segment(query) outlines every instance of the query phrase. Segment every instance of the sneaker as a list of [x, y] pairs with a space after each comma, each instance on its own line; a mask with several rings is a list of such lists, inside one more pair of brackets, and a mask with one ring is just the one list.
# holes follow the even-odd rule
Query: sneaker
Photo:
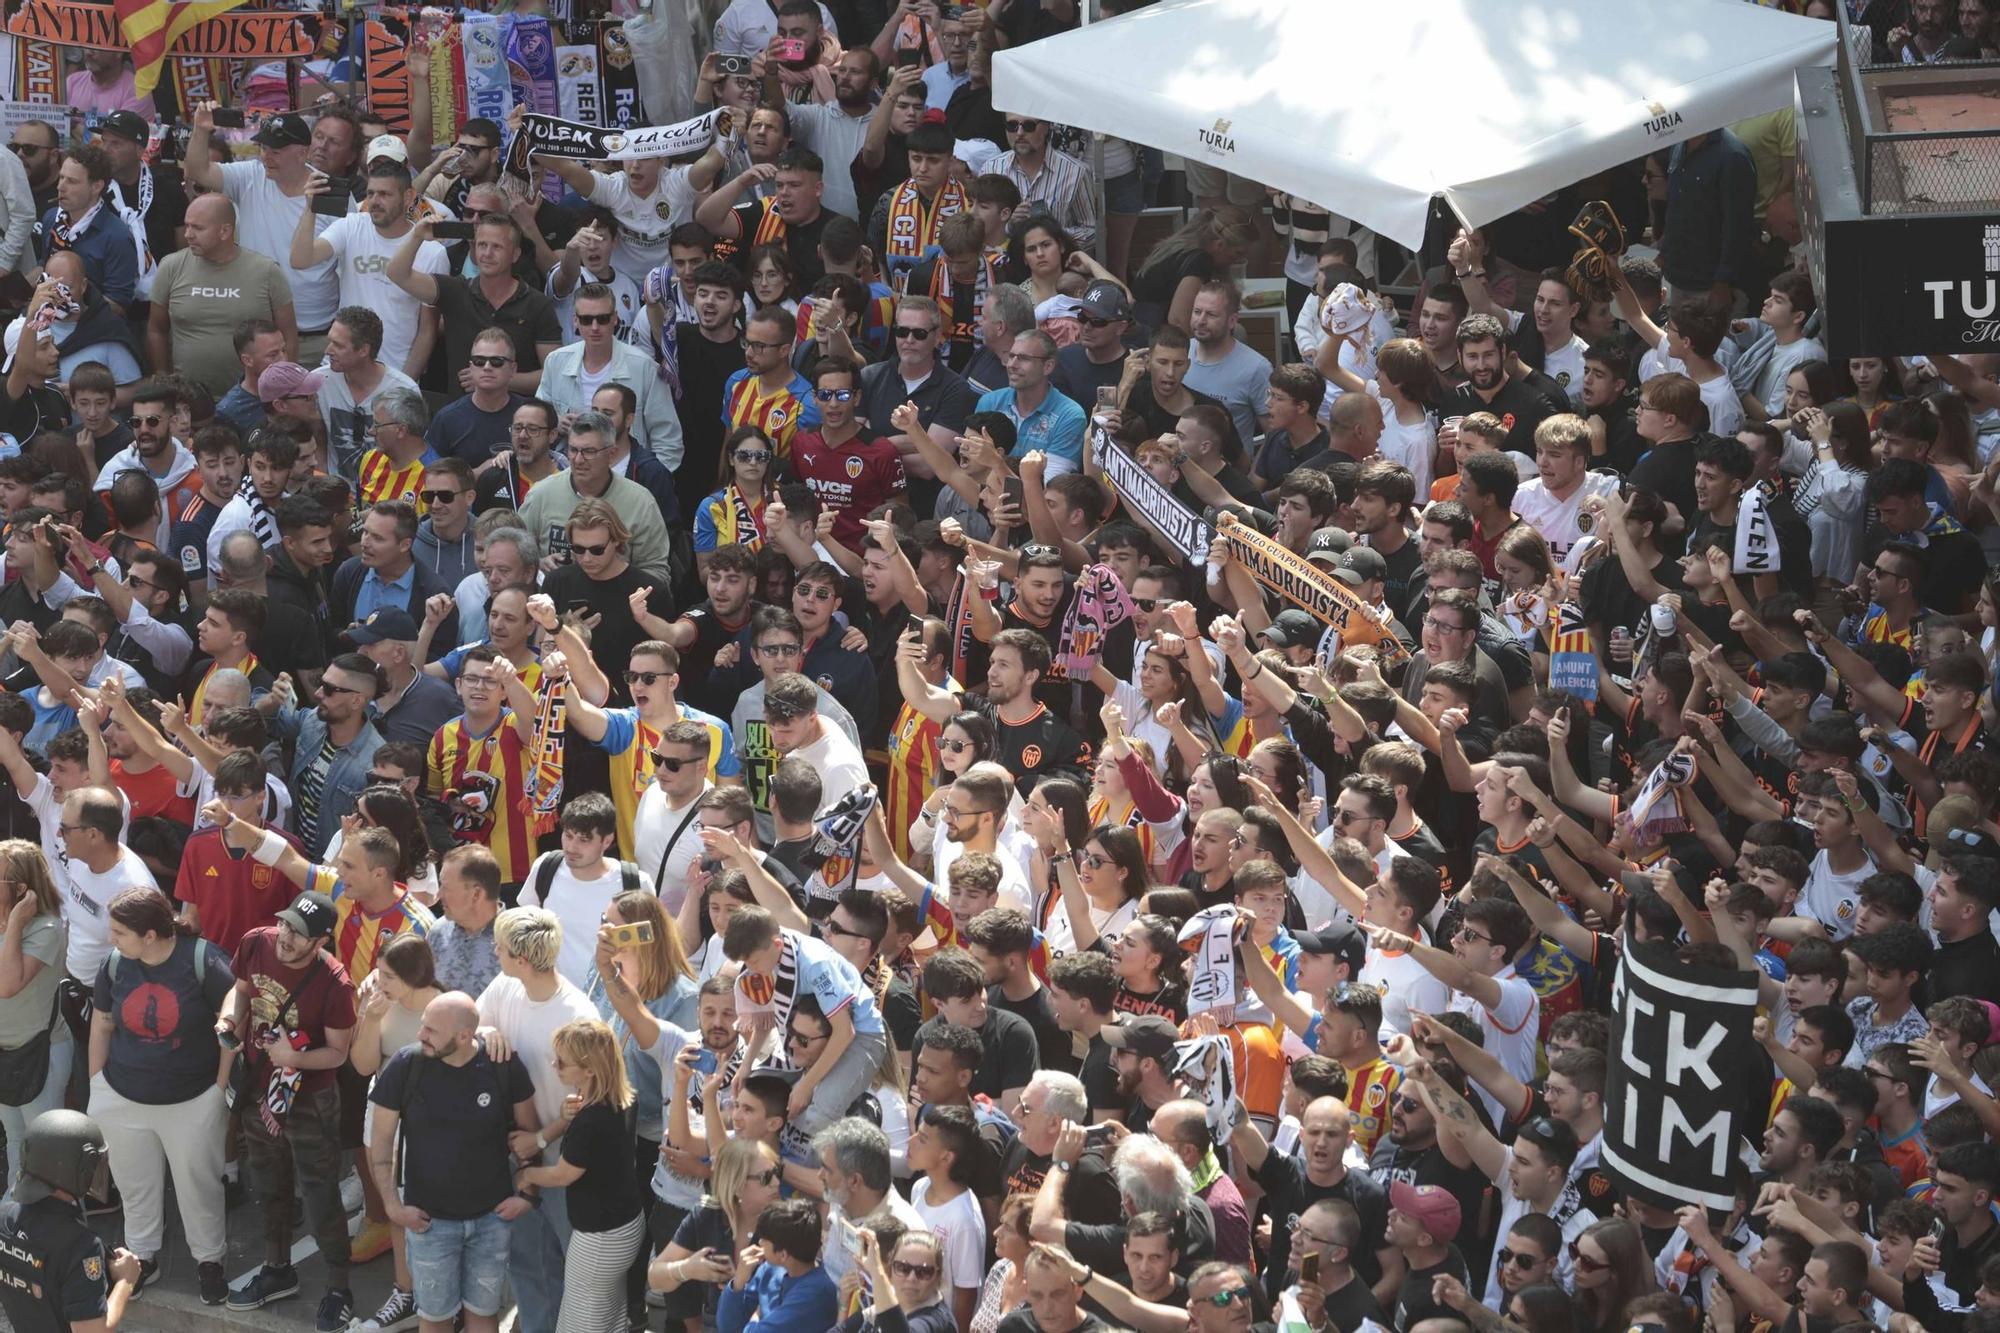
[[351, 1216], [362, 1211], [365, 1203], [365, 1196], [361, 1180], [357, 1174], [350, 1172], [342, 1178], [340, 1189], [342, 1205], [347, 1215]]
[[343, 1333], [353, 1321], [352, 1296], [349, 1290], [338, 1288], [330, 1288], [319, 1304], [316, 1321], [316, 1333]]
[[275, 1301], [295, 1295], [300, 1287], [295, 1268], [289, 1265], [279, 1268], [268, 1265], [263, 1266], [240, 1286], [229, 1291], [227, 1298], [227, 1309], [234, 1311], [255, 1310]]
[[372, 1317], [359, 1325], [359, 1333], [386, 1333], [403, 1328], [417, 1320], [413, 1292], [393, 1287], [384, 1303]]
[[352, 1240], [350, 1250], [350, 1263], [361, 1264], [376, 1259], [389, 1252], [392, 1246], [392, 1232], [387, 1222], [368, 1221]]
[[223, 1266], [218, 1262], [206, 1262], [198, 1264], [198, 1278], [200, 1299], [205, 1305], [214, 1306], [222, 1305], [228, 1297], [229, 1293]]
[[139, 1276], [133, 1290], [134, 1297], [139, 1294], [162, 1277], [161, 1267], [156, 1259], [140, 1259], [139, 1264]]

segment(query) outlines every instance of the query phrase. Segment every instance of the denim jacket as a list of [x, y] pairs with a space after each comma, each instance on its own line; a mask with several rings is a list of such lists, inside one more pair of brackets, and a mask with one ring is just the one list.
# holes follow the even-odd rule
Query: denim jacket
[[[320, 861], [343, 816], [353, 811], [358, 795], [365, 788], [374, 753], [385, 741], [371, 721], [345, 747], [336, 751], [328, 768], [321, 792], [316, 826], [310, 838], [302, 837], [309, 860]], [[277, 710], [271, 721], [277, 738], [294, 743], [288, 779], [296, 798], [304, 772], [312, 765], [326, 739], [327, 725], [314, 709], [300, 709], [290, 704]]]

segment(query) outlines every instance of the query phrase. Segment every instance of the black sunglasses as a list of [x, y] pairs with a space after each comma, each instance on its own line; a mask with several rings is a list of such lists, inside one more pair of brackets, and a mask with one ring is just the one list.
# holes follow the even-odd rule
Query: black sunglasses
[[673, 673], [661, 671], [644, 671], [628, 669], [624, 672], [624, 679], [628, 684], [641, 683], [649, 686]]
[[572, 543], [571, 550], [573, 554], [580, 554], [595, 557], [602, 556], [612, 549], [611, 543], [603, 543], [591, 545]]
[[1031, 132], [1041, 127], [1041, 121], [1029, 119], [1007, 119], [1003, 125], [1008, 132], [1026, 131]]
[[460, 495], [467, 493], [457, 490], [426, 490], [419, 492], [420, 497], [427, 505], [436, 506], [450, 503]]
[[591, 326], [612, 324], [616, 322], [617, 317], [614, 313], [592, 314], [576, 313], [573, 321], [580, 326]]
[[1540, 1261], [1533, 1255], [1514, 1251], [1504, 1246], [1495, 1252], [1496, 1263], [1501, 1266], [1511, 1265], [1523, 1271], [1528, 1270]]
[[898, 325], [894, 327], [893, 334], [896, 339], [928, 339], [936, 330], [919, 328]]
[[1092, 315], [1079, 309], [1075, 316], [1079, 323], [1095, 328], [1107, 327], [1117, 321]]
[[397, 775], [371, 771], [365, 776], [369, 785], [400, 785], [404, 778]]
[[706, 761], [699, 759], [690, 759], [666, 755], [658, 751], [651, 751], [651, 756], [656, 766], [672, 773], [677, 773], [687, 766], [702, 764]]
[[513, 357], [498, 355], [475, 355], [469, 356], [469, 364], [475, 367], [486, 368], [500, 368], [512, 363]]

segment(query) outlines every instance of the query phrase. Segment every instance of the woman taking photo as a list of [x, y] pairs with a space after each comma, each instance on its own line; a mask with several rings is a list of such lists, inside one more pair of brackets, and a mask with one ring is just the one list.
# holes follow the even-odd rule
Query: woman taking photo
[[602, 1020], [578, 1020], [555, 1031], [550, 1045], [557, 1077], [570, 1092], [563, 1105], [569, 1128], [561, 1135], [559, 1160], [549, 1165], [528, 1165], [517, 1176], [517, 1187], [564, 1188], [564, 1205], [571, 1231], [565, 1251], [562, 1300], [556, 1333], [604, 1333], [625, 1319], [625, 1277], [644, 1235], [639, 1178], [632, 1168], [632, 1093], [616, 1036]]
[[[221, 1264], [228, 1245], [222, 1179], [227, 1111], [224, 1094], [235, 1052], [218, 1042], [217, 1029], [235, 982], [228, 956], [177, 921], [170, 901], [155, 889], [131, 888], [119, 893], [107, 909], [112, 950], [95, 978], [89, 1056], [91, 1078], [89, 1110], [104, 1132], [125, 1216], [125, 1245], [142, 1262], [141, 1288], [153, 1278], [164, 1233], [163, 1203], [167, 1173], [171, 1171], [183, 1229], [199, 1268], [203, 1303], [220, 1305], [228, 1293]], [[147, 997], [128, 1004], [142, 990]]]
[[[637, 890], [619, 894], [604, 911], [595, 960], [584, 990], [620, 1038], [628, 1080], [633, 1090], [639, 1176], [649, 1180], [657, 1161], [665, 1126], [665, 1074], [654, 1053], [663, 1023], [690, 1032], [696, 1025], [697, 983], [678, 934], [654, 893]], [[614, 948], [612, 931], [636, 924], [651, 928], [651, 941]]]
[[23, 839], [0, 840], [0, 921], [4, 921], [4, 936], [0, 936], [0, 1128], [5, 1132], [8, 1181], [19, 1179], [21, 1143], [27, 1127], [40, 1113], [62, 1106], [72, 1070], [74, 1046], [70, 1030], [57, 1011], [57, 990], [63, 974], [66, 934], [59, 897], [40, 847]]
[[1259, 242], [1259, 230], [1250, 213], [1233, 205], [1195, 212], [1181, 228], [1154, 246], [1132, 284], [1134, 323], [1148, 330], [1166, 324], [1188, 331], [1195, 297], [1204, 282], [1226, 276]]
[[[378, 952], [375, 968], [357, 989], [358, 1022], [348, 1057], [356, 1071], [371, 1080], [392, 1055], [417, 1041], [424, 1008], [443, 992], [436, 983], [433, 954], [426, 938], [405, 934], [393, 939]], [[372, 1321], [378, 1329], [396, 1326], [416, 1316], [404, 1229], [390, 1224], [394, 1272], [392, 1291]], [[364, 1149], [372, 1139], [373, 1119], [371, 1115], [363, 1124]]]
[[937, 1233], [926, 1230], [905, 1230], [896, 1241], [886, 1263], [875, 1231], [858, 1227], [852, 1232], [859, 1249], [859, 1262], [842, 1278], [841, 1307], [846, 1308], [852, 1298], [862, 1295], [864, 1273], [871, 1295], [858, 1310], [839, 1326], [839, 1333], [860, 1333], [870, 1329], [882, 1333], [956, 1333], [956, 1319], [942, 1297], [943, 1243]]
[[753, 552], [761, 550], [765, 537], [763, 522], [764, 510], [777, 493], [775, 448], [768, 436], [751, 424], [732, 429], [725, 440], [722, 452], [721, 489], [705, 498], [696, 509], [693, 542], [698, 568], [705, 574], [709, 555], [720, 546], [743, 545]]
[[1077, 856], [1071, 856], [1066, 842], [1054, 856], [1061, 901], [1051, 897], [1045, 904], [1043, 927], [1050, 961], [1091, 947], [1101, 935], [1116, 935], [1138, 915], [1138, 901], [1151, 882], [1138, 835], [1129, 828], [1101, 826], [1094, 829]]
[[1855, 403], [1836, 403], [1803, 414], [1803, 422], [1814, 451], [1814, 459], [1793, 495], [1793, 507], [1805, 520], [1809, 531], [1812, 574], [1818, 586], [1827, 592], [1847, 586], [1859, 562], [1866, 512], [1865, 487], [1872, 464], [1872, 440], [1866, 411]]
[[[673, 1239], [649, 1265], [648, 1283], [652, 1290], [668, 1294], [669, 1325], [675, 1312], [683, 1313], [689, 1333], [700, 1333], [704, 1312], [713, 1314], [719, 1287], [734, 1275], [737, 1253], [749, 1240], [760, 1212], [780, 1197], [780, 1162], [775, 1152], [762, 1142], [733, 1138], [715, 1155], [708, 1191], [695, 1211], [682, 1222]], [[699, 1300], [674, 1301], [673, 1294], [687, 1287]]]

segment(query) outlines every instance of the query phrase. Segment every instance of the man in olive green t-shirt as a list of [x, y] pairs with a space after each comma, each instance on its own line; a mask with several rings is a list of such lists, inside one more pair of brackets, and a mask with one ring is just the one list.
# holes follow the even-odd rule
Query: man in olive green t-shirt
[[233, 340], [237, 328], [245, 319], [264, 318], [275, 322], [284, 338], [287, 358], [296, 354], [297, 332], [291, 287], [275, 261], [238, 245], [235, 207], [224, 195], [209, 194], [190, 202], [185, 219], [186, 247], [162, 260], [155, 275], [147, 337], [149, 355], [157, 371], [175, 370], [203, 384], [218, 400], [243, 376]]

